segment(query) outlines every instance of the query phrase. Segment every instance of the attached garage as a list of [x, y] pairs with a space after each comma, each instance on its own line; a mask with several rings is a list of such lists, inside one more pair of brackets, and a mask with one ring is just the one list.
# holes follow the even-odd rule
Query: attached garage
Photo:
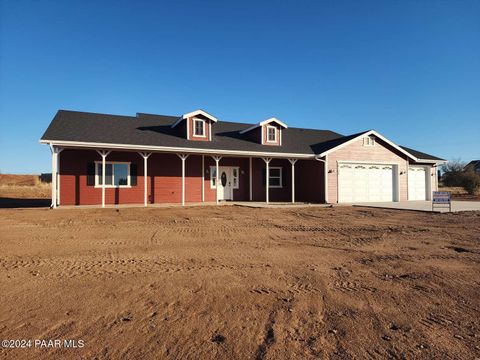
[[370, 164], [350, 163], [340, 163], [338, 170], [338, 198], [340, 203], [363, 202], [396, 201], [397, 167], [394, 165]]
[[427, 172], [425, 167], [419, 166], [410, 166], [408, 170], [408, 200], [427, 200]]

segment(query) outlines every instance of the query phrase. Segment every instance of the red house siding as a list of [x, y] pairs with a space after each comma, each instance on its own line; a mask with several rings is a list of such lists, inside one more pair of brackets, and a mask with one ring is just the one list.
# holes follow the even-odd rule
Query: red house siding
[[[102, 187], [87, 186], [87, 164], [102, 160], [97, 151], [87, 150], [65, 149], [60, 156], [60, 197], [61, 205], [97, 205], [102, 203]], [[148, 203], [180, 203], [182, 196], [182, 162], [176, 154], [156, 153], [149, 156], [147, 177]], [[106, 204], [142, 204], [144, 200], [144, 178], [143, 159], [137, 152], [112, 152], [107, 157], [106, 161], [118, 161], [135, 163], [137, 167], [137, 185], [129, 188], [105, 188]], [[322, 202], [324, 198], [322, 177], [323, 171], [322, 164], [316, 161], [299, 160], [295, 165], [296, 201]], [[185, 202], [202, 202], [202, 197], [202, 155], [190, 155], [185, 162]], [[250, 192], [249, 187], [249, 158], [239, 158], [225, 157], [220, 160], [219, 166], [234, 166], [239, 167], [239, 188], [233, 190], [233, 201], [248, 201]], [[270, 188], [269, 195], [269, 201], [291, 201], [291, 165], [288, 160], [280, 159], [273, 159], [270, 163], [271, 167], [282, 166], [283, 188]], [[253, 184], [252, 191], [254, 201], [265, 201], [265, 162], [258, 158], [252, 158], [252, 165], [253, 173], [252, 180]], [[215, 166], [215, 162], [210, 156], [204, 155], [204, 181], [205, 201], [212, 202], [216, 200], [216, 190], [210, 187], [211, 166]]]

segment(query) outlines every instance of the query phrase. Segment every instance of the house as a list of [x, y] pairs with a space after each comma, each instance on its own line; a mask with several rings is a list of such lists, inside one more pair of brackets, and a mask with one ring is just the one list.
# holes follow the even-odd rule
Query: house
[[468, 163], [465, 167], [465, 171], [472, 171], [476, 173], [476, 174], [480, 174], [480, 160], [472, 160], [472, 161]]
[[65, 205], [146, 204], [235, 201], [346, 203], [383, 201], [430, 200], [432, 191], [438, 188], [437, 166], [445, 161], [437, 157], [396, 144], [374, 130], [370, 130], [346, 136], [327, 130], [292, 128], [277, 118], [272, 118], [252, 124], [223, 121], [200, 109], [177, 117], [139, 113], [135, 117], [59, 110], [39, 142], [49, 145], [52, 153], [52, 206]]

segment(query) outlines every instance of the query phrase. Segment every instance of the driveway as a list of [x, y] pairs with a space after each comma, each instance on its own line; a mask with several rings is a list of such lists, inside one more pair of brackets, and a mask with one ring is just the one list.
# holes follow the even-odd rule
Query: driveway
[[[408, 210], [427, 211], [432, 211], [432, 205], [430, 201], [405, 201], [401, 202], [374, 202], [358, 203], [353, 206], [363, 206], [383, 208], [400, 209]], [[480, 211], [480, 201], [452, 201], [452, 211], [456, 212], [461, 211]], [[443, 208], [435, 207], [435, 211], [448, 211], [448, 208]]]

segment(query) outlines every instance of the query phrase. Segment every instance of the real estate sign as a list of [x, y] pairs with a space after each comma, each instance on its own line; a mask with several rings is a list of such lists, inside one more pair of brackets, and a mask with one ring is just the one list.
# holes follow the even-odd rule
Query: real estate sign
[[448, 207], [450, 212], [451, 210], [451, 194], [450, 192], [442, 191], [433, 191], [432, 200], [432, 210], [433, 212], [435, 206], [440, 207]]

